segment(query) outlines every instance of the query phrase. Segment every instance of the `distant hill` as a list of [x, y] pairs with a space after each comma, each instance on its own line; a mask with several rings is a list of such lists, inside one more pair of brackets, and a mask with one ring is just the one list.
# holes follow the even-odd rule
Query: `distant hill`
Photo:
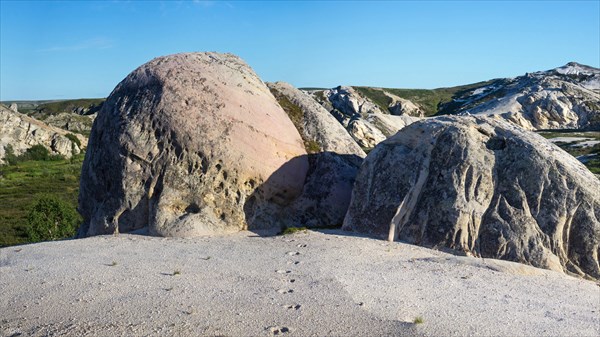
[[57, 100], [6, 101], [0, 102], [2, 105], [9, 106], [12, 104], [17, 104], [19, 112], [24, 113], [29, 115], [34, 114], [47, 116], [54, 115], [65, 112], [75, 113], [82, 115], [92, 114], [98, 112], [106, 98], [83, 98], [79, 99]]
[[[423, 117], [447, 114], [489, 114], [499, 115], [528, 130], [564, 129], [600, 130], [600, 69], [572, 62], [560, 67], [545, 71], [534, 72], [513, 78], [504, 78], [447, 88], [429, 89], [401, 89], [357, 86], [343, 88], [352, 88], [354, 92], [360, 96], [351, 100], [358, 101], [364, 99], [378, 107], [381, 113], [401, 115], [405, 114]], [[308, 91], [322, 104], [325, 100], [338, 99], [334, 89], [327, 90], [313, 89]], [[417, 107], [407, 110], [398, 109], [399, 98], [409, 101]]]
[[360, 86], [354, 87], [357, 91], [378, 105], [383, 111], [387, 111], [389, 106], [393, 99], [383, 93], [387, 92], [415, 103], [421, 107], [425, 116], [431, 116], [443, 113], [439, 108], [448, 103], [452, 102], [453, 98], [463, 92], [476, 88], [490, 84], [493, 80], [490, 81], [481, 82], [465, 85], [445, 88], [429, 89], [410, 89], [388, 88], [382, 88], [364, 87]]
[[59, 100], [23, 101], [6, 101], [1, 103], [7, 106], [13, 104], [17, 104], [18, 111], [22, 113], [56, 127], [88, 136], [97, 113], [101, 108], [106, 98], [84, 98], [82, 99]]

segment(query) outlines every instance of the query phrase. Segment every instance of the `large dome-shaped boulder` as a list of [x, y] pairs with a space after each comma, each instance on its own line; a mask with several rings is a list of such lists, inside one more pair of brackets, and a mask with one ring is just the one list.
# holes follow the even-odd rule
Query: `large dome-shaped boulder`
[[598, 279], [600, 275], [598, 258], [600, 241], [600, 181], [576, 159], [538, 135], [518, 128], [500, 118], [486, 117], [459, 117], [453, 116], [426, 120], [412, 124], [377, 146], [365, 160], [357, 177], [350, 207], [344, 221], [344, 229], [357, 231], [392, 240], [400, 240], [431, 247], [447, 247], [477, 256], [510, 260], [550, 269], [565, 271]]
[[[272, 205], [287, 205], [301, 194], [308, 167], [308, 163], [302, 140], [294, 126], [267, 88], [247, 64], [234, 55], [213, 53], [186, 53], [157, 58], [133, 71], [115, 88], [104, 104], [95, 121], [82, 171], [79, 201], [79, 209], [85, 221], [79, 232], [80, 236], [132, 231], [148, 226], [150, 234], [166, 236], [190, 236], [246, 229], [248, 216]], [[277, 224], [264, 217], [262, 222], [253, 224], [254, 228], [267, 228]]]

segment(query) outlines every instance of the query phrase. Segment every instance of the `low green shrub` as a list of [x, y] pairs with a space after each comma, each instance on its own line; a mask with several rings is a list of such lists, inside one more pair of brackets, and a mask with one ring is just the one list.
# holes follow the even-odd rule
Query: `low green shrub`
[[12, 145], [9, 144], [4, 147], [5, 151], [5, 155], [4, 159], [7, 164], [10, 165], [15, 165], [18, 161], [18, 157], [14, 154], [14, 150], [12, 146]]
[[34, 160], [38, 161], [42, 160], [44, 161], [49, 160], [49, 159], [51, 155], [48, 149], [41, 145], [35, 145], [30, 148], [26, 150], [24, 154], [20, 156], [24, 160]]
[[54, 161], [65, 160], [64, 156], [57, 154], [52, 154], [47, 148], [42, 145], [34, 145], [19, 156], [15, 156], [13, 147], [10, 144], [5, 146], [5, 162], [9, 165], [15, 165], [22, 162], [29, 161]]
[[48, 195], [43, 195], [33, 202], [28, 211], [26, 233], [31, 242], [54, 240], [62, 239], [74, 236], [77, 228], [81, 220], [79, 215], [73, 207], [68, 203], [54, 196]]

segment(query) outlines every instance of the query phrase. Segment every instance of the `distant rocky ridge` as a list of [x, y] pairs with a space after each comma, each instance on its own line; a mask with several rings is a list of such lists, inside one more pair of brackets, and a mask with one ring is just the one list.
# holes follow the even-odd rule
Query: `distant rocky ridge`
[[550, 129], [571, 129], [600, 130], [600, 69], [582, 65], [573, 62], [561, 67], [547, 71], [536, 72], [513, 78], [495, 80], [491, 84], [468, 91], [454, 97], [453, 101], [440, 108], [454, 114], [474, 114], [487, 115], [496, 114], [525, 129], [531, 130]]
[[476, 256], [510, 260], [593, 278], [600, 279], [599, 253], [600, 241], [600, 181], [577, 160], [539, 135], [521, 129], [496, 116], [443, 116], [414, 123], [378, 145], [365, 160], [356, 179], [350, 207], [344, 221], [344, 228], [380, 237], [438, 248], [446, 247]]
[[[376, 113], [418, 117], [451, 114], [467, 115], [472, 114], [497, 115], [527, 130], [563, 129], [600, 130], [600, 69], [571, 62], [564, 66], [549, 70], [536, 72], [513, 78], [498, 79], [458, 87], [427, 90], [415, 89], [396, 89], [369, 87], [339, 87], [327, 90], [311, 90], [312, 95], [339, 119], [347, 128], [352, 119], [359, 120], [369, 114]], [[382, 135], [368, 126], [359, 126], [361, 130], [369, 129], [370, 137], [362, 141], [363, 146], [383, 140]]]
[[76, 133], [87, 135], [91, 132], [93, 122], [97, 115], [96, 113], [88, 115], [80, 115], [73, 113], [60, 113], [56, 115], [51, 115], [44, 118], [43, 121], [48, 124], [66, 130]]
[[5, 152], [7, 146], [12, 147], [15, 155], [20, 155], [34, 145], [42, 145], [52, 153], [62, 155], [68, 158], [75, 154], [81, 153], [82, 148], [87, 147], [87, 138], [81, 135], [74, 135], [79, 140], [81, 147], [66, 136], [69, 132], [49, 125], [45, 123], [0, 105], [0, 163], [4, 163]]

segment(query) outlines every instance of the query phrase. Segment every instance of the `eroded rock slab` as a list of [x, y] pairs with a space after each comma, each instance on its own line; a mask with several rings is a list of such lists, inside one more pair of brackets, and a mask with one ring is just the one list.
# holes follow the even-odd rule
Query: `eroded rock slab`
[[465, 117], [437, 117], [412, 124], [377, 146], [365, 160], [357, 177], [350, 207], [344, 221], [344, 229], [357, 231], [392, 240], [400, 240], [431, 247], [446, 247], [477, 256], [511, 260], [549, 269], [559, 270], [598, 279], [600, 275], [598, 257], [600, 242], [600, 181], [577, 160], [539, 135], [521, 129], [497, 117]]

